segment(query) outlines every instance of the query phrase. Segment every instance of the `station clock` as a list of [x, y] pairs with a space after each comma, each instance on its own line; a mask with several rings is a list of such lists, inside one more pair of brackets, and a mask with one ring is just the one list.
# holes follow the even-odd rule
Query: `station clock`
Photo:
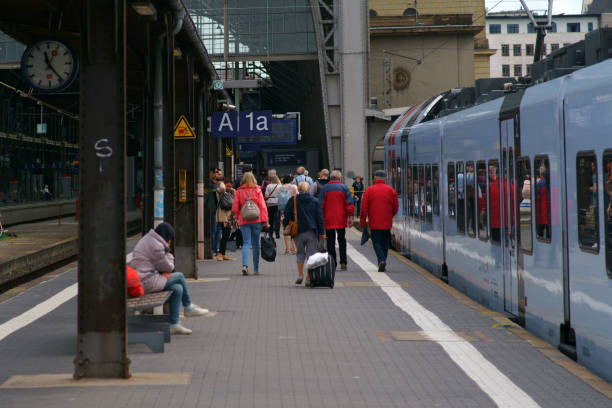
[[21, 61], [21, 72], [24, 79], [31, 87], [42, 91], [51, 92], [61, 90], [69, 86], [76, 77], [78, 70], [78, 60], [76, 54], [70, 46], [62, 40], [50, 38], [37, 40], [29, 45], [24, 52]]

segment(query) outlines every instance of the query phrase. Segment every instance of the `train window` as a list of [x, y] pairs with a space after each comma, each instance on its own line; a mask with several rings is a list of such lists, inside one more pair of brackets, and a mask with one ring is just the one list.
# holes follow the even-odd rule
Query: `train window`
[[418, 204], [420, 217], [423, 221], [425, 218], [425, 171], [424, 166], [422, 163], [419, 167], [419, 206]]
[[603, 178], [605, 219], [605, 239], [606, 261], [606, 265], [608, 277], [612, 279], [612, 151], [605, 151], [603, 158], [603, 164], [604, 178]]
[[476, 233], [475, 202], [476, 202], [475, 185], [476, 180], [474, 162], [469, 160], [466, 164], [465, 183], [466, 212], [467, 224], [467, 232], [470, 237], [475, 237]]
[[412, 214], [412, 175], [411, 166], [407, 164], [406, 169], [406, 193], [404, 199], [406, 211], [406, 215], [411, 216]]
[[413, 165], [412, 168], [413, 198], [413, 217], [418, 217], [419, 215], [419, 200], [418, 177], [418, 169], [417, 165]]
[[396, 183], [397, 187], [396, 189], [397, 195], [401, 197], [403, 192], [402, 189], [402, 174], [401, 159], [397, 159], [397, 166]]
[[441, 215], [440, 214], [439, 191], [439, 166], [435, 163], [432, 167], [432, 175], [433, 187], [432, 192], [433, 214], [437, 216]]
[[[516, 244], [516, 219], [515, 221], [516, 213], [516, 186], [514, 176], [514, 158], [513, 149], [511, 146], [508, 150], [508, 174], [507, 176], [508, 184], [505, 188], [506, 193], [509, 197], [509, 206], [507, 217], [507, 223], [510, 227], [508, 232], [509, 234], [509, 243], [512, 248], [515, 248]], [[504, 205], [508, 205], [505, 197], [504, 201]]]
[[426, 222], [432, 224], [432, 190], [431, 169], [431, 165], [427, 164], [425, 167], [425, 180], [426, 190], [425, 201], [425, 205], [424, 210], [425, 208]]
[[501, 232], [500, 228], [501, 224], [500, 203], [500, 192], [499, 169], [499, 164], [497, 160], [490, 160], [488, 168], [488, 181], [489, 187], [488, 191], [489, 213], [490, 234], [491, 242], [500, 244]]
[[478, 161], [476, 170], [477, 180], [477, 189], [476, 193], [477, 197], [478, 230], [478, 237], [483, 240], [488, 240], [488, 228], [487, 205], [486, 199], [487, 195], [487, 176], [486, 163], [483, 161]]
[[448, 192], [447, 190], [448, 196], [448, 216], [454, 219], [456, 214], [455, 209], [455, 201], [456, 203], [455, 196], [455, 165], [453, 162], [449, 162], [447, 166], [447, 175], [448, 179], [447, 183]]
[[529, 158], [519, 158], [517, 161], [517, 203], [519, 210], [519, 232], [518, 236], [519, 240], [519, 246], [521, 250], [528, 252], [532, 252], [532, 216], [531, 193], [531, 171]]
[[457, 201], [457, 232], [461, 233], [465, 233], [465, 199], [464, 176], [464, 166], [463, 162], [457, 162], [456, 169], [456, 179]]
[[598, 189], [597, 166], [595, 154], [591, 152], [586, 153], [579, 153], [577, 156], [576, 168], [577, 174], [577, 199], [578, 221], [578, 237], [581, 248], [587, 250], [597, 252], [599, 251], [598, 199]]
[[534, 162], [535, 181], [534, 198], [535, 196], [536, 229], [536, 238], [541, 241], [550, 243], [551, 239], [550, 218], [551, 209], [550, 196], [550, 175], [549, 171], [550, 167], [548, 157], [546, 156], [536, 156]]

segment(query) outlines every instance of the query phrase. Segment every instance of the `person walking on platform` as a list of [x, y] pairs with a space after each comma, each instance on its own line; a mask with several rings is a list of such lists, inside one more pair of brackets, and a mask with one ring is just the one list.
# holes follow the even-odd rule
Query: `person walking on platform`
[[322, 169], [318, 174], [317, 179], [312, 183], [311, 190], [310, 194], [319, 199], [321, 192], [323, 188], [329, 181], [330, 173], [328, 169]]
[[390, 244], [390, 230], [392, 226], [392, 221], [394, 216], [398, 210], [398, 197], [396, 191], [391, 187], [385, 184], [386, 175], [384, 170], [377, 170], [374, 175], [374, 185], [367, 188], [362, 198], [362, 204], [360, 220], [360, 225], [364, 228], [370, 228], [370, 233], [372, 240], [378, 263], [378, 272], [385, 272], [388, 251]]
[[217, 201], [216, 220], [217, 224], [221, 230], [221, 238], [217, 257], [217, 261], [234, 260], [226, 255], [226, 249], [228, 240], [231, 233], [231, 227], [229, 221], [231, 213], [232, 213], [231, 208], [235, 194], [235, 192], [231, 186], [231, 183], [227, 183], [219, 182], [216, 189]]
[[356, 176], [355, 179], [354, 183], [352, 185], [353, 189], [353, 193], [356, 199], [355, 204], [357, 217], [359, 217], [361, 213], [361, 200], [364, 190], [364, 186], [362, 180], [363, 180], [361, 176]]
[[[252, 246], [253, 252], [252, 256], [254, 272], [255, 276], [259, 274], [259, 241], [262, 228], [268, 228], [268, 214], [266, 205], [261, 190], [253, 173], [249, 172], [243, 174], [242, 179], [242, 184], [237, 191], [233, 202], [232, 211], [238, 219], [238, 223], [243, 237], [242, 258], [242, 274], [248, 276], [248, 264], [249, 252]], [[248, 219], [244, 220], [243, 215], [249, 215]]]
[[[298, 187], [292, 183], [292, 177], [289, 175], [284, 175], [283, 178], [283, 184], [281, 188], [278, 199], [279, 208], [281, 215], [284, 221], [286, 215], [286, 207], [291, 200], [298, 194]], [[284, 254], [296, 253], [294, 238], [289, 235], [284, 233], [285, 250]]]
[[308, 177], [306, 169], [302, 166], [301, 166], [296, 169], [296, 175], [294, 179], [294, 184], [299, 187], [299, 183], [305, 181], [310, 185], [308, 186], [312, 186], [313, 182], [312, 178]]
[[277, 218], [279, 209], [278, 204], [278, 198], [280, 194], [282, 185], [279, 178], [277, 177], [275, 169], [268, 172], [268, 183], [264, 190], [264, 197], [267, 208], [270, 227], [268, 231], [269, 236], [273, 238], [275, 232], [277, 228], [276, 223], [281, 221]]
[[170, 298], [170, 329], [172, 334], [189, 334], [193, 332], [179, 323], [180, 309], [181, 303], [184, 308], [184, 316], [189, 317], [201, 316], [207, 314], [208, 310], [200, 307], [192, 303], [188, 288], [183, 274], [175, 271], [175, 259], [170, 250], [171, 242], [174, 238], [174, 228], [168, 223], [163, 222], [140, 239], [133, 251], [133, 258], [130, 264], [138, 273], [145, 293], [164, 291], [172, 291]]
[[340, 170], [333, 170], [330, 175], [330, 181], [322, 188], [319, 198], [323, 210], [324, 224], [327, 240], [327, 251], [333, 258], [336, 267], [337, 265], [337, 260], [335, 248], [336, 237], [337, 235], [340, 257], [340, 270], [346, 270], [347, 264], [347, 260], [345, 228], [353, 226], [353, 213], [354, 209], [353, 200], [349, 188], [341, 182], [342, 176]]
[[[318, 240], [325, 238], [324, 231], [322, 210], [318, 200], [310, 194], [310, 185], [304, 181], [299, 184], [298, 188], [299, 194], [288, 201], [285, 211], [285, 215], [283, 223], [286, 228], [290, 221], [295, 221], [295, 213], [297, 213], [298, 234], [295, 239], [297, 251], [298, 278], [294, 284], [300, 285], [304, 278], [304, 262], [312, 255], [318, 252]], [[305, 285], [309, 287], [309, 281], [307, 276]], [[297, 211], [293, 211], [297, 206]]]

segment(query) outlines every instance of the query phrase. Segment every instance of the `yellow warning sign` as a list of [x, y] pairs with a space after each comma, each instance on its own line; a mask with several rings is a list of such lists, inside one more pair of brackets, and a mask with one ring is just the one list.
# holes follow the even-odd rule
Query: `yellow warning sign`
[[195, 139], [196, 135], [195, 132], [188, 122], [185, 116], [181, 115], [174, 128], [174, 135], [175, 139]]

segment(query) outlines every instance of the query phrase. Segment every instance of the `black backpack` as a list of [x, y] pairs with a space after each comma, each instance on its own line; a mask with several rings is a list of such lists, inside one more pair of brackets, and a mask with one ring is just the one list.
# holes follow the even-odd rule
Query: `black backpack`
[[226, 191], [222, 194], [221, 195], [219, 201], [219, 207], [223, 210], [232, 210], [233, 200], [232, 194]]

